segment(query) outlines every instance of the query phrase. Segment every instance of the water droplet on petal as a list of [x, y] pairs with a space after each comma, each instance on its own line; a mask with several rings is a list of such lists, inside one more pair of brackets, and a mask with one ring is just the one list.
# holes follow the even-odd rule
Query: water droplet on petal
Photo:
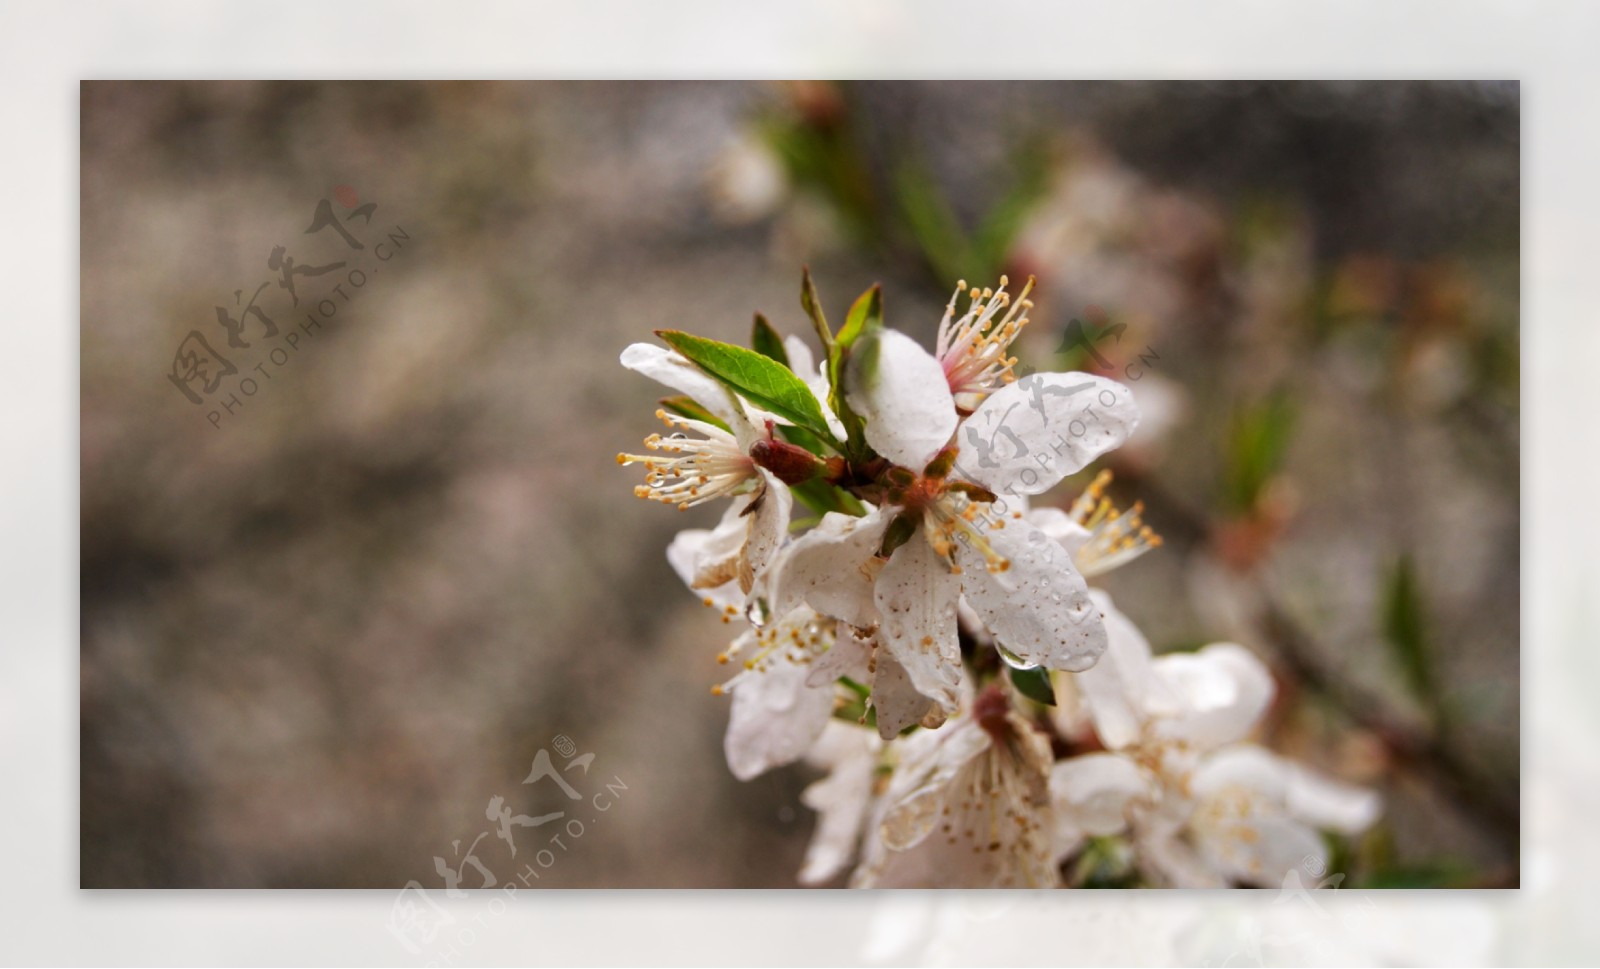
[[1022, 670], [1028, 670], [1036, 668], [1038, 664], [1028, 662], [1015, 654], [1003, 646], [996, 644], [996, 647], [1003, 661], [1009, 666], [1015, 669]]

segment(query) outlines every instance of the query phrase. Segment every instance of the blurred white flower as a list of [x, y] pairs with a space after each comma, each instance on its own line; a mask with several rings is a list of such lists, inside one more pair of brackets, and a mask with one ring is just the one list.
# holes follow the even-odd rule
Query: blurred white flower
[[803, 884], [814, 885], [828, 881], [847, 869], [855, 860], [864, 827], [882, 774], [878, 770], [881, 745], [879, 739], [872, 731], [831, 719], [806, 757], [807, 764], [827, 770], [826, 776], [808, 786], [801, 794], [801, 802], [819, 815], [799, 878]]
[[1327, 779], [1294, 762], [1253, 744], [1238, 744], [1218, 751], [1205, 758], [1190, 777], [1197, 804], [1189, 823], [1190, 839], [1210, 868], [1228, 879], [1266, 887], [1280, 885], [1288, 872], [1302, 870], [1317, 879], [1328, 873], [1326, 850], [1318, 829], [1347, 834], [1358, 834], [1376, 821], [1381, 809], [1376, 793]]
[[1092, 594], [1104, 613], [1109, 644], [1105, 658], [1095, 668], [1071, 676], [1075, 692], [1106, 751], [1073, 757], [1056, 764], [1051, 774], [1057, 857], [1071, 855], [1087, 838], [1127, 834], [1135, 845], [1138, 865], [1149, 881], [1183, 887], [1219, 886], [1235, 881], [1265, 886], [1279, 885], [1287, 872], [1303, 867], [1317, 875], [1326, 870], [1327, 857], [1317, 828], [1355, 834], [1376, 821], [1380, 803], [1374, 793], [1331, 781], [1257, 746], [1242, 742], [1268, 707], [1275, 689], [1269, 673], [1257, 658], [1236, 644], [1212, 644], [1195, 653], [1154, 657], [1140, 632], [1097, 590]]
[[1190, 415], [1190, 397], [1178, 383], [1146, 369], [1139, 375], [1137, 390], [1141, 419], [1139, 426], [1117, 454], [1118, 462], [1146, 469], [1159, 465], [1165, 455], [1172, 432], [1186, 423]]
[[712, 213], [720, 221], [734, 225], [750, 223], [773, 214], [789, 195], [790, 183], [781, 161], [767, 143], [755, 132], [743, 134], [730, 142], [719, 152], [710, 169], [708, 186]]

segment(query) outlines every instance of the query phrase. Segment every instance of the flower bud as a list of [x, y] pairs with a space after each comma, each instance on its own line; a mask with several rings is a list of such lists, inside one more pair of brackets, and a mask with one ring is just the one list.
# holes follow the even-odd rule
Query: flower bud
[[774, 438], [769, 437], [755, 442], [749, 450], [749, 456], [758, 466], [768, 471], [785, 484], [792, 486], [806, 482], [824, 470], [825, 465], [823, 461], [803, 448]]

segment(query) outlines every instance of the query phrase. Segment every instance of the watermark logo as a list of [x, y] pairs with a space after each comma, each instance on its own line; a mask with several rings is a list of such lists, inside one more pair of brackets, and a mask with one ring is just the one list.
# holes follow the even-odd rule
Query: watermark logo
[[[1268, 949], [1299, 950], [1302, 954], [1326, 942], [1330, 933], [1335, 934], [1345, 929], [1345, 920], [1332, 913], [1318, 901], [1314, 892], [1339, 890], [1345, 878], [1343, 873], [1328, 875], [1326, 858], [1318, 854], [1307, 854], [1302, 859], [1299, 867], [1286, 872], [1278, 891], [1263, 913], [1268, 918], [1243, 917], [1236, 928], [1234, 947], [1218, 962], [1205, 963], [1218, 966], [1249, 965], [1263, 966], [1267, 964]], [[1361, 896], [1361, 901], [1368, 910], [1375, 907], [1371, 897]]]
[[[1083, 400], [1082, 406], [1062, 423], [1060, 414], [1053, 415], [1046, 405], [1047, 397], [1074, 397], [1096, 386], [1088, 381], [1061, 387], [1045, 379], [1046, 375], [1026, 367], [1014, 384], [1028, 393], [1027, 401], [1017, 403], [998, 415], [986, 413], [982, 426], [971, 418], [962, 426], [962, 451], [953, 468], [962, 479], [975, 480], [970, 468], [993, 469], [1031, 457], [1041, 471], [1025, 466], [1016, 474], [1012, 491], [999, 491], [993, 503], [977, 506], [975, 523], [993, 528], [1026, 502], [1017, 489], [1032, 488], [1059, 457], [1087, 437], [1099, 411], [1109, 409], [1117, 403], [1116, 394], [1105, 388]], [[1120, 369], [1096, 346], [1107, 339], [1119, 344], [1127, 325], [1120, 323], [1089, 330], [1082, 320], [1074, 318], [1065, 329], [1056, 355], [1068, 355], [1080, 349], [1100, 371], [1116, 375], [1126, 383], [1137, 383], [1153, 368], [1160, 355], [1148, 344]], [[1026, 426], [1012, 420], [1018, 412], [1029, 419]], [[1034, 531], [1029, 538], [1038, 542], [1045, 538]], [[1022, 426], [1026, 433], [1019, 434], [1015, 425]], [[970, 542], [964, 533], [957, 540]], [[1033, 439], [1032, 449], [1024, 438]]]
[[309, 345], [327, 323], [360, 294], [382, 267], [404, 251], [412, 239], [402, 225], [384, 228], [373, 225], [377, 202], [361, 203], [355, 188], [341, 184], [332, 193], [343, 213], [342, 217], [328, 198], [318, 200], [304, 234], [334, 251], [309, 262], [299, 261], [285, 244], [272, 246], [264, 263], [274, 275], [250, 290], [238, 289], [226, 304], [214, 306], [216, 331], [191, 330], [179, 343], [166, 377], [189, 404], [204, 408], [207, 421], [218, 430], [233, 418]]
[[[1087, 436], [1097, 409], [1109, 409], [1118, 399], [1106, 388], [1084, 401], [1082, 408], [1061, 427], [1053, 430], [1057, 439], [1046, 447], [1038, 445], [1037, 433], [1033, 450], [1012, 425], [1014, 413], [1038, 415], [1028, 423], [1050, 428], [1060, 422], [1045, 405], [1048, 397], [1073, 397], [1096, 386], [1088, 381], [1060, 387], [1033, 368], [1024, 368], [1015, 384], [1028, 393], [1026, 409], [1021, 401], [997, 415], [986, 412], [982, 427], [970, 419], [962, 426], [963, 459], [958, 459], [955, 469], [971, 481], [972, 477], [964, 465], [967, 454], [979, 468], [993, 469], [1032, 455], [1042, 469], [1051, 467], [1053, 455]], [[1161, 356], [1148, 344], [1120, 369], [1096, 346], [1107, 339], [1119, 344], [1127, 324], [1117, 323], [1091, 331], [1081, 319], [1073, 318], [1067, 326], [1056, 352], [1059, 357], [1081, 350], [1099, 370], [1130, 384], [1140, 381]], [[1029, 488], [1039, 480], [1037, 473], [1025, 468], [1017, 483]], [[1000, 517], [1006, 515], [1005, 498], [1018, 496], [1002, 494], [993, 511]]]
[[[603, 781], [592, 770], [597, 756], [593, 752], [579, 753], [577, 744], [563, 732], [536, 753], [523, 785], [535, 786], [546, 782], [560, 793], [561, 810], [534, 815], [516, 813], [499, 793], [489, 798], [483, 814], [489, 825], [462, 848], [462, 840], [452, 840], [450, 853], [433, 856], [436, 889], [431, 890], [415, 879], [408, 882], [394, 901], [385, 927], [411, 954], [429, 959], [431, 965], [452, 964], [512, 902], [520, 888], [532, 887], [548, 877], [629, 790], [619, 775]], [[465, 898], [470, 889], [496, 892], [489, 900], [487, 916], [481, 913], [468, 920], [457, 919], [433, 893], [442, 889], [443, 899]]]

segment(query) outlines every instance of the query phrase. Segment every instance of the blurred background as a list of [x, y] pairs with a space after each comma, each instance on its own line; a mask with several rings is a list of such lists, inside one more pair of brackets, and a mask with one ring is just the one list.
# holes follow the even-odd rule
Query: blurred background
[[[715, 521], [716, 508], [681, 514], [631, 497], [638, 476], [613, 461], [652, 430], [658, 387], [615, 364], [621, 348], [664, 326], [742, 343], [758, 309], [784, 332], [808, 332], [798, 302], [800, 265], [810, 264], [831, 317], [874, 281], [884, 284], [887, 323], [929, 340], [955, 279], [1038, 276], [1037, 308], [1020, 352], [1027, 365], [1097, 369], [1128, 381], [1147, 416], [1136, 440], [1111, 459], [1119, 499], [1139, 499], [1167, 544], [1104, 582], [1160, 651], [1235, 639], [1272, 664], [1280, 692], [1261, 739], [1336, 776], [1383, 791], [1385, 821], [1335, 854], [1345, 886], [1516, 886], [1519, 848], [1519, 93], [1516, 84], [854, 83], [92, 83], [82, 86], [81, 882], [84, 887], [444, 887], [441, 866], [463, 872], [462, 887], [508, 882], [556, 828], [518, 828], [511, 860], [487, 806], [535, 818], [570, 804], [552, 783], [522, 784], [540, 750], [595, 754], [588, 770], [565, 773], [586, 800], [612, 783], [611, 802], [531, 883], [546, 887], [792, 887], [813, 819], [797, 796], [814, 774], [801, 765], [738, 784], [721, 756], [727, 701], [709, 694], [727, 630], [682, 589], [662, 555], [675, 529]], [[177, 365], [194, 335], [215, 385]], [[1083, 476], [1051, 496], [1069, 502]]]

